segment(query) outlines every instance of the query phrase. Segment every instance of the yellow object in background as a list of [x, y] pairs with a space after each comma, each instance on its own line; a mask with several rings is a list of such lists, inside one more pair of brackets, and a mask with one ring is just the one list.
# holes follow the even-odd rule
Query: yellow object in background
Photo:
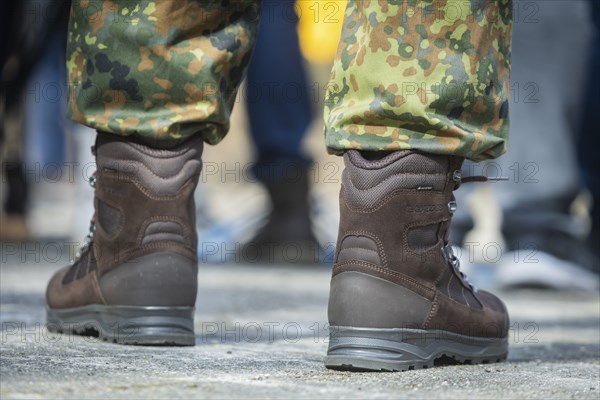
[[309, 62], [317, 64], [330, 64], [333, 60], [335, 56], [339, 39], [341, 35], [342, 27], [347, 0], [298, 0], [296, 9], [299, 16], [299, 21], [298, 30], [301, 50], [303, 55]]

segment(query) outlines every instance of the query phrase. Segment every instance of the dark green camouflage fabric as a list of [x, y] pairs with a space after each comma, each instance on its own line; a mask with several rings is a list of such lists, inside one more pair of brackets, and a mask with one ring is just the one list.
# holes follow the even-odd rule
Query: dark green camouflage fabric
[[[507, 0], [403, 0], [371, 1], [348, 2], [342, 36], [327, 93], [325, 111], [326, 144], [331, 153], [340, 153], [347, 149], [384, 150], [411, 149], [434, 153], [460, 155], [476, 160], [499, 156], [506, 147], [511, 29], [511, 2]], [[122, 135], [136, 135], [162, 141], [178, 141], [198, 133], [210, 144], [218, 143], [228, 131], [230, 113], [253, 48], [258, 25], [259, 1], [207, 1], [185, 0], [126, 1], [74, 0], [72, 8], [68, 46], [68, 67], [70, 87], [70, 117], [76, 121], [97, 129]]]
[[478, 1], [452, 0], [419, 0], [377, 1], [361, 0], [348, 2], [342, 34], [325, 101], [325, 137], [329, 152], [340, 153], [347, 149], [382, 150], [412, 149], [429, 153], [460, 155], [477, 161], [497, 157], [505, 151], [508, 131], [508, 109], [512, 6], [509, 0], [482, 0]]
[[96, 129], [123, 135], [135, 134], [160, 140], [167, 139], [181, 140], [195, 134], [201, 134], [205, 141], [213, 144], [219, 142], [229, 130], [229, 118], [237, 90], [245, 72], [257, 34], [259, 3], [250, 0], [228, 1], [228, 7], [223, 7], [223, 1], [168, 0], [150, 1], [126, 1], [74, 0], [72, 4], [68, 45], [67, 62], [70, 87], [70, 101], [69, 114], [72, 119]]

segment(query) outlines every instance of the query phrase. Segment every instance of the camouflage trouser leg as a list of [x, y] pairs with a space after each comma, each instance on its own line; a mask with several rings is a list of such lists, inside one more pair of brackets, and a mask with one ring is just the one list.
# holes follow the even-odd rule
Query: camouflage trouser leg
[[[461, 155], [475, 160], [494, 157], [503, 152], [507, 133], [511, 0], [422, 0], [384, 1], [357, 0], [349, 1], [343, 33], [326, 100], [326, 142], [330, 152], [341, 152], [347, 149], [390, 150], [409, 148], [426, 152]], [[97, 129], [124, 135], [136, 134], [155, 139], [181, 139], [200, 133], [208, 143], [218, 143], [227, 132], [229, 116], [237, 89], [249, 59], [257, 29], [259, 2], [250, 0], [231, 1], [224, 8], [221, 1], [177, 0], [118, 2], [95, 0], [74, 0], [69, 37], [68, 66], [71, 95], [70, 115], [73, 119]]]
[[342, 36], [327, 93], [325, 110], [326, 142], [329, 152], [336, 153], [349, 149], [382, 150], [412, 149], [429, 153], [460, 155], [475, 160], [497, 157], [505, 151], [508, 128], [508, 103], [511, 32], [511, 0], [407, 0], [393, 1], [349, 0]]
[[258, 23], [259, 0], [233, 0], [225, 7], [222, 1], [179, 0], [131, 1], [74, 0], [72, 4], [67, 59], [70, 88], [70, 118], [96, 129], [123, 135], [133, 135], [173, 142], [199, 133], [208, 143], [217, 143], [223, 138], [229, 128], [229, 118], [237, 89], [244, 74], [254, 44]]

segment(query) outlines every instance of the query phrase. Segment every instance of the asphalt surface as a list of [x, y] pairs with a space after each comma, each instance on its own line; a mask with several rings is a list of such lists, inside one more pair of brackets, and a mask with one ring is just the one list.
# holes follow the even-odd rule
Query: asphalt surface
[[331, 371], [324, 368], [323, 359], [327, 345], [326, 316], [329, 276], [328, 268], [284, 268], [228, 266], [200, 266], [196, 318], [196, 346], [187, 348], [131, 347], [105, 343], [93, 338], [53, 334], [45, 329], [44, 291], [47, 280], [63, 262], [52, 262], [51, 256], [35, 260], [35, 251], [21, 259], [23, 253], [2, 256], [0, 272], [0, 320], [2, 327], [0, 346], [0, 395], [1, 399], [18, 398], [373, 398], [411, 398], [596, 399], [600, 398], [600, 295], [533, 291], [501, 292], [511, 314], [511, 344], [508, 361], [500, 364], [446, 366], [400, 373], [351, 373]]

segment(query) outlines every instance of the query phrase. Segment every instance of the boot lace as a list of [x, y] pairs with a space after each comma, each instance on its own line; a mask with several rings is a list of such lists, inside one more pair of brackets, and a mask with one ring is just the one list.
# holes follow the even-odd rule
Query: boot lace
[[455, 183], [454, 190], [458, 189], [463, 183], [480, 182], [489, 182], [502, 181], [506, 181], [510, 178], [502, 176], [492, 177], [477, 175], [464, 177], [461, 170], [455, 170], [453, 173], [452, 179]]
[[449, 242], [442, 247], [442, 254], [447, 264], [451, 266], [461, 278], [468, 286], [470, 290], [474, 292], [478, 292], [478, 288], [469, 282], [467, 277], [465, 273], [460, 270], [460, 261], [454, 252], [453, 246]]
[[[478, 292], [478, 288], [469, 282], [467, 276], [460, 269], [460, 261], [454, 251], [452, 244], [447, 241], [442, 248], [442, 254], [447, 264], [451, 266], [461, 278], [465, 284], [467, 284], [471, 291]], [[454, 190], [458, 189], [463, 183], [478, 182], [485, 182], [504, 181], [508, 180], [508, 177], [490, 177], [477, 175], [475, 176], [463, 177], [461, 169], [458, 169], [453, 172], [452, 179], [455, 183]], [[451, 214], [455, 213], [457, 209], [457, 204], [455, 200], [451, 200], [448, 204], [448, 208]]]
[[[88, 251], [92, 244], [94, 237], [96, 229], [95, 216], [93, 216], [90, 221], [88, 233], [85, 237], [82, 245], [76, 253], [74, 258], [71, 263], [73, 265], [77, 263], [81, 259], [82, 255]], [[88, 178], [88, 184], [94, 189], [96, 185], [96, 171]], [[93, 145], [91, 153], [95, 155], [95, 148]]]

